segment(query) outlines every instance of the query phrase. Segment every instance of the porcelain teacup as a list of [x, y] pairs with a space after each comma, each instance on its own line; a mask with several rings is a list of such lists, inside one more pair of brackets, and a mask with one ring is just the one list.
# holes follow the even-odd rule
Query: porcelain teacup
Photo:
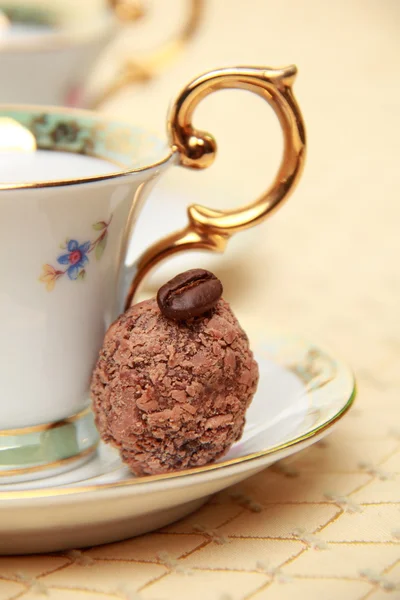
[[104, 87], [94, 92], [87, 89], [88, 78], [104, 50], [123, 28], [140, 19], [144, 9], [143, 3], [136, 0], [98, 0], [94, 1], [44, 0], [0, 0], [0, 102], [96, 107], [126, 85], [150, 77], [179, 53], [196, 30], [202, 13], [203, 0], [188, 0], [188, 15], [183, 17], [184, 25], [179, 32], [159, 47], [153, 49], [138, 62], [132, 57], [126, 56], [111, 81], [107, 81]]
[[[264, 221], [287, 197], [300, 177], [305, 154], [305, 137], [303, 120], [292, 91], [296, 68], [240, 67], [215, 70], [197, 78], [181, 91], [171, 109], [168, 121], [168, 143], [138, 127], [122, 123], [93, 112], [64, 108], [0, 106], [0, 203], [2, 214], [0, 225], [0, 328], [0, 479], [4, 482], [17, 478], [34, 478], [72, 467], [94, 452], [98, 439], [89, 405], [88, 390], [91, 374], [106, 328], [132, 301], [139, 284], [157, 262], [181, 250], [198, 249], [223, 251], [232, 234]], [[242, 88], [260, 95], [275, 111], [283, 128], [284, 142], [282, 162], [273, 185], [256, 201], [242, 208], [226, 211], [195, 205], [188, 207], [188, 226], [159, 241], [127, 268], [124, 264], [126, 253], [142, 205], [157, 180], [174, 164], [199, 170], [211, 164], [216, 153], [216, 143], [212, 136], [192, 127], [192, 115], [197, 105], [206, 95], [223, 88]]]

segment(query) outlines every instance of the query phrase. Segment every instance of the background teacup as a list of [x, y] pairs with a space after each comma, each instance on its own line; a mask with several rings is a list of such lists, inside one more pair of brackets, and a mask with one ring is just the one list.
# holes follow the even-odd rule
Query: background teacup
[[99, 89], [88, 93], [86, 83], [102, 52], [117, 35], [123, 24], [127, 26], [141, 17], [146, 7], [145, 0], [95, 0], [80, 2], [65, 0], [0, 0], [0, 102], [80, 106], [96, 106], [126, 85], [150, 77], [178, 54], [194, 33], [199, 23], [204, 0], [188, 0], [183, 26], [174, 37], [152, 51], [138, 63], [131, 57], [126, 56], [117, 68], [117, 73]]
[[[98, 439], [89, 408], [88, 386], [92, 369], [107, 326], [130, 303], [144, 276], [157, 262], [178, 251], [192, 249], [223, 251], [230, 237], [236, 232], [260, 223], [286, 198], [299, 178], [304, 160], [305, 140], [303, 121], [292, 92], [296, 67], [280, 69], [242, 67], [213, 71], [195, 79], [181, 92], [171, 110], [168, 124], [169, 144], [160, 141], [145, 130], [113, 121], [94, 113], [60, 108], [0, 106], [0, 199], [2, 215], [0, 223], [0, 329], [0, 477], [5, 481], [14, 476], [29, 478], [41, 475], [44, 469], [66, 469], [95, 450]], [[215, 156], [216, 144], [211, 135], [194, 129], [191, 117], [199, 101], [211, 92], [223, 88], [242, 88], [258, 94], [270, 104], [279, 118], [284, 134], [283, 159], [276, 178], [270, 189], [255, 202], [243, 208], [224, 212], [197, 205], [188, 208], [189, 225], [158, 242], [125, 271], [124, 258], [143, 201], [159, 177], [174, 163], [197, 169], [207, 167]]]

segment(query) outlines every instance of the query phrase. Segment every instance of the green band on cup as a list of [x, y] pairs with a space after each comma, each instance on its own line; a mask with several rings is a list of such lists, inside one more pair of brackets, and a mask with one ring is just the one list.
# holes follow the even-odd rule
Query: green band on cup
[[6, 477], [24, 475], [49, 468], [55, 468], [75, 459], [83, 458], [94, 450], [99, 440], [98, 433], [94, 424], [93, 413], [89, 410], [85, 410], [80, 413], [63, 421], [47, 426], [37, 426], [14, 430], [6, 430], [0, 431], [0, 479]]

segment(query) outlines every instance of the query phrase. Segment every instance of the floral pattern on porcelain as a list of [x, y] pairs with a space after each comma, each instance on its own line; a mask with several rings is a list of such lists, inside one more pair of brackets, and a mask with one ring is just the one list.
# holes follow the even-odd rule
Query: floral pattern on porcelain
[[112, 214], [108, 221], [98, 221], [91, 226], [96, 231], [101, 232], [94, 241], [87, 241], [80, 243], [75, 239], [67, 239], [60, 247], [64, 252], [57, 257], [57, 263], [65, 269], [57, 268], [50, 264], [43, 264], [42, 273], [38, 280], [45, 284], [47, 291], [52, 291], [57, 280], [66, 275], [71, 281], [84, 280], [86, 276], [86, 267], [89, 262], [89, 254], [94, 251], [95, 259], [100, 260], [106, 247], [108, 238], [108, 229], [112, 220]]
[[115, 163], [117, 168], [138, 168], [145, 167], [162, 158], [167, 154], [165, 144], [152, 134], [135, 127], [119, 123], [109, 122], [93, 115], [75, 116], [73, 112], [64, 114], [53, 112], [30, 114], [19, 110], [6, 112], [9, 116], [28, 128], [34, 135], [39, 149], [58, 150], [93, 156]]

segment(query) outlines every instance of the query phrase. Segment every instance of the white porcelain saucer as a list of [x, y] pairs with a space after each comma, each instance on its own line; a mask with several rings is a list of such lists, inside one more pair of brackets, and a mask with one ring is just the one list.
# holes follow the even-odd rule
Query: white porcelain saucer
[[242, 439], [232, 447], [228, 455], [213, 465], [169, 475], [135, 478], [121, 463], [117, 454], [111, 449], [101, 444], [96, 456], [89, 462], [68, 473], [36, 481], [0, 486], [0, 554], [35, 553], [90, 546], [120, 540], [156, 529], [182, 517], [199, 507], [213, 494], [254, 474], [269, 465], [314, 443], [326, 435], [351, 406], [355, 395], [354, 377], [348, 367], [325, 351], [299, 338], [287, 336], [273, 336], [259, 345], [256, 355], [260, 368], [260, 381], [257, 393], [247, 414], [247, 422]]

